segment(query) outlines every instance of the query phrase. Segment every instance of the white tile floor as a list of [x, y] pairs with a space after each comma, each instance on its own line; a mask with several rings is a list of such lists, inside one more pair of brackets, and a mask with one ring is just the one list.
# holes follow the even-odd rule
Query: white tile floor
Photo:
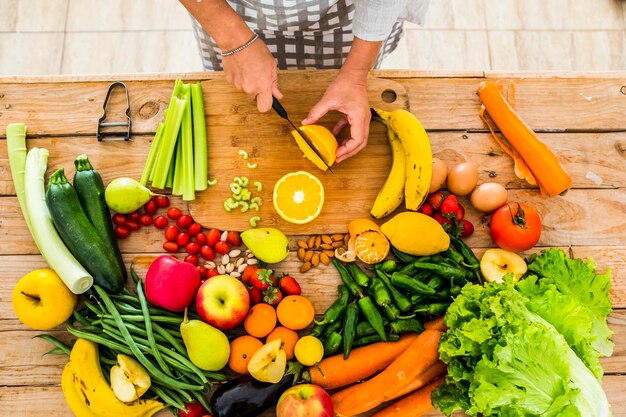
[[[384, 63], [383, 68], [438, 70], [557, 70], [590, 71], [626, 70], [626, 0], [432, 0], [424, 27], [407, 24], [405, 34], [398, 49]], [[97, 73], [160, 72], [188, 72], [203, 70], [189, 16], [176, 0], [0, 0], [0, 75], [92, 74]]]

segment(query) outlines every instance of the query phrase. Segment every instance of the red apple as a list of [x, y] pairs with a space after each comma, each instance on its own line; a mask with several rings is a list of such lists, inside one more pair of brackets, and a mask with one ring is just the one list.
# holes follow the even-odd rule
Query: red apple
[[191, 304], [201, 283], [201, 278], [197, 267], [187, 262], [182, 262], [169, 255], [162, 255], [155, 259], [150, 266], [146, 274], [145, 284], [146, 296], [150, 303], [168, 310], [178, 312], [182, 311]]
[[334, 408], [332, 400], [329, 394], [321, 386], [310, 384], [303, 384], [290, 387], [280, 396], [277, 406], [276, 413], [277, 417], [334, 417]]
[[247, 315], [250, 304], [250, 299], [249, 294], [244, 284], [237, 279], [228, 275], [219, 275], [206, 280], [199, 288], [196, 297], [196, 308], [202, 320], [221, 330], [226, 330], [234, 328], [242, 322]]

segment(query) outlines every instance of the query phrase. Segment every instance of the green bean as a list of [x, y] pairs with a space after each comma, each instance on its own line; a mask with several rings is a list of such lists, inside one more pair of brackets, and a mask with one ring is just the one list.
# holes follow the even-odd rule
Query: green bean
[[67, 345], [63, 342], [52, 336], [47, 334], [40, 334], [33, 337], [35, 337], [43, 339], [55, 346], [56, 348], [46, 353], [49, 354], [56, 353], [65, 354], [69, 356], [71, 351], [71, 347]]
[[211, 408], [205, 397], [204, 393], [197, 391], [193, 391], [192, 390], [191, 395], [195, 397], [198, 402], [205, 408], [206, 411], [211, 410]]
[[187, 355], [186, 349], [183, 345], [180, 340], [179, 340], [158, 324], [153, 323], [153, 328], [157, 333], [159, 335], [167, 342], [171, 344], [179, 353], [183, 355]]
[[174, 390], [167, 386], [162, 385], [157, 382], [155, 385], [173, 399], [182, 402], [180, 403], [185, 403], [193, 401], [193, 398], [188, 391], [182, 390]]
[[181, 410], [186, 410], [185, 405], [184, 403], [180, 402], [177, 400], [168, 395], [160, 388], [158, 386], [152, 385], [151, 390], [162, 400], [169, 405]]
[[[165, 323], [176, 324], [180, 325], [184, 319], [160, 315], [155, 315], [151, 317], [152, 321]], [[143, 322], [144, 318], [142, 315], [138, 314], [131, 315], [127, 314], [121, 314], [118, 312], [119, 317], [122, 321], [139, 322]], [[115, 319], [114, 315], [109, 313], [110, 314], [101, 314], [100, 316], [104, 318]], [[115, 304], [111, 303], [111, 307], [115, 308]]]
[[85, 339], [93, 342], [110, 348], [114, 350], [128, 355], [132, 355], [131, 350], [125, 346], [120, 344], [100, 335], [87, 332], [81, 330], [74, 327], [68, 322], [66, 325], [66, 327], [69, 333], [76, 337]]
[[93, 286], [101, 298], [108, 310], [115, 320], [119, 329], [135, 357], [146, 369], [150, 373], [158, 378], [167, 382], [172, 388], [195, 390], [202, 389], [204, 386], [184, 383], [177, 380], [164, 373], [152, 364], [139, 349], [124, 324], [123, 319], [106, 292], [98, 284]]

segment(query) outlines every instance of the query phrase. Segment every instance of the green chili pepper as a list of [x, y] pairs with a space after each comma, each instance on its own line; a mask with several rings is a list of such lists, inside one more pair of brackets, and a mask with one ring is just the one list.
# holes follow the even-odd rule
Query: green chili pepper
[[432, 303], [415, 309], [414, 312], [418, 314], [435, 315], [440, 315], [446, 312], [447, 308], [449, 307], [449, 303]]
[[370, 277], [361, 270], [355, 262], [351, 262], [347, 264], [347, 269], [351, 276], [358, 285], [365, 288], [369, 286], [370, 281]]
[[431, 295], [435, 293], [435, 289], [424, 283], [420, 281], [405, 275], [398, 272], [392, 273], [391, 283], [399, 288], [405, 289], [415, 293], [427, 295]]
[[377, 305], [383, 308], [385, 313], [390, 320], [394, 320], [398, 316], [397, 308], [393, 305], [391, 296], [384, 283], [379, 279], [376, 276], [372, 281], [370, 285], [369, 292], [374, 299]]
[[428, 297], [422, 294], [415, 294], [410, 297], [411, 302], [414, 307], [418, 308], [420, 307], [422, 302]]
[[410, 332], [420, 333], [424, 331], [424, 328], [421, 322], [415, 319], [399, 319], [390, 323], [390, 330], [392, 333], [399, 334]]
[[386, 340], [381, 339], [381, 337], [377, 334], [373, 334], [375, 335], [366, 336], [356, 339], [353, 344], [353, 347], [359, 347], [364, 346], [378, 342], [385, 341], [395, 342], [395, 341], [399, 340], [400, 336], [396, 334], [391, 334], [387, 336]]
[[324, 356], [328, 356], [332, 355], [338, 351], [341, 348], [343, 336], [335, 331], [333, 331], [324, 343]]
[[411, 263], [417, 260], [419, 258], [418, 257], [402, 252], [394, 247], [395, 246], [391, 246], [391, 248], [392, 252], [397, 259], [401, 262], [405, 264]]
[[359, 298], [363, 298], [365, 295], [359, 285], [355, 282], [342, 262], [333, 257], [332, 262], [338, 271], [342, 281], [352, 295]]
[[401, 312], [408, 312], [411, 308], [411, 303], [409, 297], [400, 292], [397, 288], [393, 286], [387, 275], [381, 271], [376, 270], [377, 276], [383, 283], [386, 287], [392, 298], [395, 304]]
[[358, 322], [359, 316], [359, 307], [354, 303], [350, 303], [346, 309], [346, 313], [344, 317], [342, 337], [343, 337], [343, 351], [344, 359], [347, 359], [350, 353], [354, 340], [356, 336], [356, 330]]
[[439, 289], [445, 285], [445, 281], [442, 277], [435, 275], [433, 275], [428, 281], [426, 284], [429, 287], [434, 289], [435, 290]]
[[454, 262], [454, 264], [460, 265], [464, 262], [464, 258], [462, 254], [458, 251], [457, 251], [453, 245], [450, 245], [446, 251], [444, 251], [444, 257]]
[[470, 247], [465, 244], [461, 238], [450, 235], [451, 242], [454, 246], [462, 255], [465, 261], [464, 266], [465, 266], [473, 270], [480, 270], [480, 262]]
[[388, 259], [381, 263], [376, 264], [375, 267], [376, 268], [381, 271], [385, 273], [392, 273], [396, 270], [398, 266], [396, 262], [392, 259]]
[[369, 322], [365, 321], [363, 321], [358, 323], [356, 330], [356, 337], [358, 338], [371, 335], [376, 334], [376, 332]]
[[330, 336], [333, 332], [339, 332], [343, 326], [343, 322], [340, 320], [338, 320], [333, 323], [327, 325], [326, 329], [323, 332], [320, 337], [320, 340], [324, 343]]
[[315, 324], [313, 328], [311, 330], [310, 335], [320, 338], [327, 326], [327, 324]]
[[433, 263], [415, 262], [414, 265], [417, 269], [429, 271], [446, 278], [456, 279], [460, 280], [467, 281], [466, 276], [466, 271], [459, 268], [455, 268], [447, 265], [435, 264]]
[[387, 340], [387, 336], [385, 332], [383, 318], [370, 297], [366, 296], [358, 300], [357, 303], [363, 315], [374, 329], [380, 338], [385, 341]]
[[[427, 261], [431, 263], [438, 264], [443, 263], [445, 259], [441, 254], [436, 254], [431, 256], [429, 261]], [[423, 262], [419, 260], [418, 260], [417, 262]]]
[[321, 325], [330, 323], [334, 323], [343, 313], [347, 306], [350, 294], [346, 286], [342, 284], [338, 286], [338, 297], [333, 303], [326, 311], [321, 321], [316, 321], [316, 324]]

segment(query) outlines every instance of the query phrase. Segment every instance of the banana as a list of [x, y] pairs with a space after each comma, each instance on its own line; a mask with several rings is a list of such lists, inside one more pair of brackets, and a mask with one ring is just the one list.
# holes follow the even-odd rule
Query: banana
[[117, 399], [104, 377], [100, 366], [98, 349], [97, 344], [87, 340], [79, 338], [72, 349], [69, 362], [65, 366], [62, 376], [62, 389], [66, 400], [73, 413], [78, 417], [149, 417], [164, 408], [164, 404], [156, 400], [137, 400], [131, 403], [125, 403]]
[[377, 196], [370, 213], [375, 218], [380, 219], [392, 213], [397, 207], [401, 205], [404, 199], [404, 190], [406, 178], [406, 158], [404, 148], [400, 139], [392, 129], [382, 120], [387, 128], [387, 137], [392, 150], [392, 166], [386, 181]]
[[404, 148], [406, 159], [406, 178], [404, 190], [406, 209], [414, 211], [418, 210], [427, 197], [430, 185], [432, 174], [432, 152], [429, 139], [424, 128], [417, 118], [407, 110], [402, 109], [398, 109], [390, 112], [385, 112], [379, 111], [378, 114], [385, 120], [387, 124], [397, 135], [400, 139]]

